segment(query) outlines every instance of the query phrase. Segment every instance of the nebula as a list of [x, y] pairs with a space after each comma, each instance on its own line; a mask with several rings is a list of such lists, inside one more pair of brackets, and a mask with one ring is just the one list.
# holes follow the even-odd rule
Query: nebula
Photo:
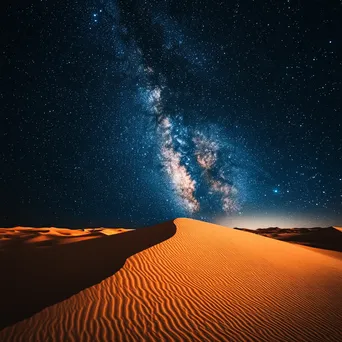
[[[157, 151], [157, 160], [161, 167], [162, 174], [177, 205], [186, 214], [205, 219], [205, 213], [232, 213], [240, 210], [245, 191], [241, 181], [244, 177], [234, 163], [239, 157], [238, 152], [233, 153], [227, 132], [220, 131], [219, 123], [204, 122], [200, 124], [191, 120], [185, 120], [188, 116], [186, 110], [182, 110], [181, 104], [185, 99], [185, 94], [180, 93], [170, 84], [170, 80], [154, 62], [147, 59], [144, 49], [139, 47], [133, 35], [129, 35], [117, 16], [117, 24], [114, 29], [118, 54], [119, 67], [125, 77], [133, 82], [138, 102], [143, 113], [150, 123], [146, 125], [148, 140], [153, 146], [154, 151]], [[171, 38], [169, 28], [170, 22], [154, 18], [156, 24], [160, 25], [165, 41], [171, 41], [162, 47], [169, 51], [172, 46], [179, 58], [183, 59], [191, 69], [200, 67], [206, 60], [201, 58], [200, 47], [194, 45], [189, 51], [187, 47], [193, 44], [179, 29], [170, 31], [178, 33]], [[178, 97], [182, 98], [179, 102], [175, 101]], [[235, 150], [240, 149], [235, 144]], [[129, 65], [124, 62], [129, 60]], [[187, 40], [187, 44], [182, 43]]]
[[188, 171], [185, 165], [182, 165], [182, 157], [181, 153], [176, 151], [174, 146], [170, 119], [167, 117], [163, 117], [158, 128], [160, 132], [161, 140], [160, 138], [161, 147], [160, 151], [162, 163], [166, 173], [170, 178], [177, 195], [178, 195], [183, 202], [187, 210], [191, 213], [199, 211], [200, 207], [198, 200], [195, 198], [196, 182]]
[[[152, 85], [148, 82], [144, 89], [140, 90], [140, 100], [146, 110], [155, 117], [157, 125], [154, 133], [158, 147], [160, 163], [182, 208], [189, 214], [201, 213], [202, 202], [211, 207], [217, 206], [221, 212], [231, 213], [240, 209], [239, 189], [233, 184], [236, 180], [232, 172], [231, 155], [223, 136], [214, 138], [216, 128], [214, 124], [205, 128], [209, 133], [205, 133], [200, 129], [184, 123], [184, 116], [166, 111], [163, 104], [163, 90], [167, 88], [165, 84]], [[148, 66], [143, 68], [146, 77], [153, 73], [153, 69]]]

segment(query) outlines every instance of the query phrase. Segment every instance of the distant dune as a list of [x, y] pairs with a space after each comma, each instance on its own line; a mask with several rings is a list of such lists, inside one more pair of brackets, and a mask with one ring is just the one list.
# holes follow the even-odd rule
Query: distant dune
[[314, 247], [320, 249], [342, 252], [342, 229], [338, 227], [329, 227], [323, 228], [319, 227], [309, 228], [285, 228], [272, 227], [268, 228], [261, 228], [254, 230], [243, 228], [235, 228], [241, 230], [268, 237], [274, 238], [280, 240], [299, 244], [310, 247]]
[[[235, 341], [342, 341], [342, 260], [318, 253], [300, 246], [199, 221], [187, 219], [176, 220], [152, 227], [109, 235], [96, 231], [85, 231], [83, 242], [80, 230], [75, 243], [50, 243], [45, 246], [33, 245], [27, 247], [8, 243], [10, 235], [1, 239], [2, 248], [0, 264], [2, 276], [0, 284], [2, 329], [0, 333], [0, 341]], [[36, 237], [47, 233], [36, 231]]]
[[53, 227], [45, 228], [47, 227], [41, 228], [23, 227], [17, 226], [19, 227], [7, 228], [0, 228], [0, 250], [9, 250], [15, 248], [40, 247], [72, 243], [89, 239], [99, 238], [104, 235], [110, 235], [117, 234], [130, 230], [117, 228], [116, 229], [106, 228], [93, 228], [77, 229], [57, 228]]
[[332, 227], [340, 231], [341, 233], [342, 231], [342, 227], [333, 226], [335, 227]]

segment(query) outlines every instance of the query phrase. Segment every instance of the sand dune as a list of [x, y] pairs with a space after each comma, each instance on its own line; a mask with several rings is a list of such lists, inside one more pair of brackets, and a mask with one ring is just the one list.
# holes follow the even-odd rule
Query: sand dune
[[[22, 286], [20, 299], [15, 298], [16, 292], [9, 287], [1, 289], [1, 293], [9, 297], [7, 309], [22, 306], [28, 293], [37, 301], [52, 287], [46, 298], [36, 309], [34, 316], [0, 330], [0, 341], [342, 341], [342, 261], [296, 245], [203, 222], [186, 219], [178, 219], [173, 222], [112, 236], [108, 236], [47, 249], [38, 249], [41, 254], [33, 256], [32, 251], [24, 256], [6, 252], [2, 262], [13, 268], [13, 258], [24, 265], [11, 274], [25, 274], [14, 280], [17, 284]], [[36, 267], [35, 280], [24, 286], [25, 281], [31, 276], [32, 267]], [[48, 300], [60, 287], [64, 288], [64, 293], [53, 300]], [[45, 273], [54, 268], [53, 263], [57, 263], [56, 276], [49, 274], [47, 281]], [[17, 314], [11, 321], [23, 319]], [[33, 314], [32, 309], [26, 316]]]
[[[99, 283], [119, 270], [124, 264], [127, 258], [168, 238], [176, 232], [172, 225], [168, 225], [165, 229], [160, 229], [159, 225], [146, 230], [128, 231], [122, 234], [112, 234], [108, 236], [101, 234], [100, 238], [89, 239], [89, 234], [84, 235], [83, 240], [79, 240], [75, 243], [61, 244], [50, 243], [42, 248], [40, 244], [25, 246], [3, 249], [0, 258], [1, 279], [0, 286], [0, 293], [7, 295], [1, 298], [0, 313], [0, 328], [29, 317], [47, 307], [62, 301], [87, 288]], [[97, 230], [90, 234], [98, 234]], [[59, 233], [53, 236], [58, 237]], [[74, 233], [79, 236], [79, 232]]]
[[313, 247], [317, 248], [319, 251], [326, 250], [342, 252], [342, 229], [338, 227], [329, 227], [323, 228], [319, 227], [311, 228], [285, 228], [272, 227], [268, 228], [261, 228], [254, 230], [243, 228], [235, 228], [237, 229], [283, 241], [285, 241], [300, 244], [304, 246]]
[[0, 251], [16, 248], [37, 247], [45, 247], [53, 245], [72, 243], [101, 237], [103, 235], [113, 235], [131, 230], [118, 228], [114, 229], [110, 228], [95, 228], [75, 229], [48, 227], [39, 228], [23, 227], [18, 226], [13, 228], [0, 228]]

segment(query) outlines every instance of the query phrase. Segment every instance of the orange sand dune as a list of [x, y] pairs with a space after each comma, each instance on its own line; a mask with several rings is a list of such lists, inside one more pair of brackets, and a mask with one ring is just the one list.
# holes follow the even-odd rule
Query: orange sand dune
[[58, 228], [52, 227], [46, 228], [18, 227], [11, 228], [0, 228], [0, 251], [6, 249], [29, 247], [43, 247], [60, 244], [72, 243], [89, 239], [99, 238], [103, 235], [110, 235], [117, 234], [130, 230], [117, 228], [116, 229], [106, 228], [94, 228], [76, 229]]
[[[34, 316], [0, 330], [0, 341], [342, 341], [342, 260], [324, 255], [296, 245], [203, 222], [187, 219], [177, 220], [153, 227], [45, 249], [19, 256], [6, 253], [3, 262], [13, 269], [13, 259], [21, 267], [12, 272], [19, 287], [17, 293], [10, 287], [4, 288], [3, 278], [0, 292], [7, 302], [7, 310], [12, 313], [12, 323], [20, 318], [15, 308], [40, 301]], [[61, 288], [62, 295], [51, 298]], [[27, 299], [27, 295], [33, 296], [33, 302]], [[26, 310], [26, 316], [34, 313]]]
[[332, 250], [324, 249], [313, 247], [312, 247], [305, 245], [297, 244], [300, 246], [309, 250], [313, 251], [317, 253], [319, 253], [332, 257], [337, 258], [342, 260], [342, 252], [340, 252]]

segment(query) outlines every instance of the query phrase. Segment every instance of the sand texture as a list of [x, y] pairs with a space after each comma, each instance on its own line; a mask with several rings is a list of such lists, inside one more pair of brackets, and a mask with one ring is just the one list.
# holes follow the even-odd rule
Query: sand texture
[[202, 341], [342, 341], [342, 260], [297, 245], [190, 219], [178, 219], [153, 227], [85, 240], [67, 244], [58, 244], [45, 248], [6, 248], [1, 252], [1, 317], [6, 317], [0, 329], [0, 341]]

